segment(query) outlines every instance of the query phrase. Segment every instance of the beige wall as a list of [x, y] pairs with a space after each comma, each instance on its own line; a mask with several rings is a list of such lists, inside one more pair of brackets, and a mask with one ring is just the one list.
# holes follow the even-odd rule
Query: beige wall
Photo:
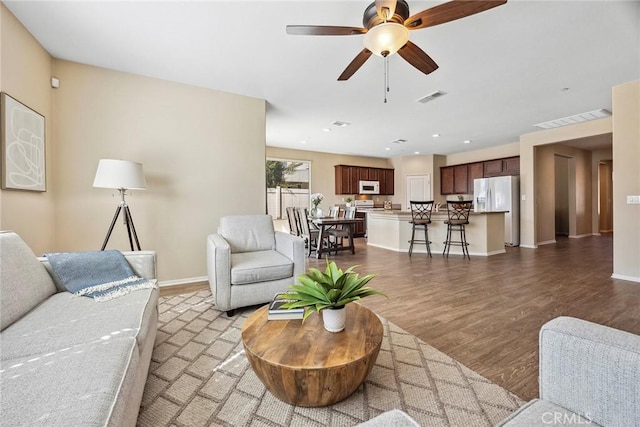
[[612, 132], [612, 119], [609, 117], [601, 119], [564, 127], [526, 134], [520, 137], [520, 191], [525, 200], [521, 200], [521, 247], [536, 248], [538, 241], [545, 241], [538, 236], [538, 227], [540, 223], [536, 217], [536, 210], [539, 204], [544, 203], [536, 199], [538, 194], [545, 194], [546, 188], [537, 189], [538, 182], [535, 178], [539, 167], [536, 163], [535, 149], [539, 146], [594, 136], [607, 134]]
[[428, 174], [430, 177], [430, 184], [431, 198], [437, 202], [442, 202], [446, 199], [440, 193], [440, 167], [445, 166], [446, 162], [446, 157], [442, 155], [412, 155], [393, 158], [391, 161], [396, 171], [395, 182], [395, 193], [392, 199], [393, 203], [400, 204], [404, 210], [407, 206], [408, 202], [405, 198], [406, 188], [406, 179], [407, 175], [415, 175]]
[[555, 176], [556, 154], [568, 158], [568, 195], [569, 236], [574, 237], [592, 234], [592, 212], [591, 193], [592, 189], [591, 174], [591, 152], [560, 144], [552, 144], [536, 147], [536, 177], [535, 182], [536, 194], [536, 219], [538, 231], [538, 244], [551, 242], [555, 241], [555, 215], [556, 181]]
[[640, 282], [640, 204], [628, 205], [626, 199], [628, 195], [640, 195], [640, 80], [613, 87], [613, 165], [614, 169], [613, 190], [614, 205], [613, 209], [614, 247], [614, 256], [613, 277], [621, 278]]
[[[326, 209], [332, 205], [344, 203], [342, 199], [347, 195], [335, 195], [335, 171], [334, 166], [339, 164], [385, 168], [392, 168], [394, 167], [388, 159], [369, 157], [354, 156], [299, 150], [287, 149], [275, 147], [266, 147], [266, 156], [270, 158], [284, 160], [303, 160], [311, 162], [311, 193], [322, 193], [324, 198], [320, 206], [321, 209]], [[382, 201], [387, 200], [387, 196], [371, 196], [375, 199]], [[395, 170], [395, 184], [397, 189], [398, 170]], [[262, 167], [264, 171], [264, 163]]]
[[[60, 88], [54, 91], [54, 139], [57, 143], [54, 161], [55, 170], [57, 250], [67, 251], [99, 249], [118, 202], [113, 190], [93, 188], [92, 184], [99, 158], [108, 158], [132, 160], [143, 163], [148, 187], [147, 191], [134, 191], [128, 201], [143, 249], [157, 249], [159, 280], [167, 281], [206, 276], [205, 240], [208, 234], [216, 232], [220, 216], [231, 214], [265, 213], [265, 100], [256, 99], [59, 60], [54, 60], [54, 71], [60, 82]], [[126, 228], [118, 221], [108, 247], [127, 250]]]
[[452, 154], [446, 156], [446, 165], [455, 165], [495, 159], [507, 157], [518, 156], [520, 153], [520, 145], [518, 141], [514, 143], [506, 144], [498, 146], [475, 150]]
[[50, 81], [52, 65], [52, 60], [49, 55], [4, 5], [0, 3], [0, 90], [7, 93], [19, 101], [33, 109], [45, 117], [46, 132], [45, 137], [46, 163], [46, 177], [47, 191], [42, 193], [26, 191], [0, 190], [0, 230], [15, 230], [26, 241], [37, 255], [54, 249], [55, 233], [54, 198], [56, 187], [52, 179], [55, 169], [53, 162], [53, 154], [56, 148], [55, 140], [51, 139], [52, 119], [52, 107]]

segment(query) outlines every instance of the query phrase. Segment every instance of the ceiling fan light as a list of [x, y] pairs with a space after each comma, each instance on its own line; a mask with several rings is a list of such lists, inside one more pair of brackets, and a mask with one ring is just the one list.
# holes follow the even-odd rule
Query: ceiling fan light
[[374, 54], [381, 57], [391, 55], [397, 52], [400, 48], [406, 44], [409, 39], [409, 32], [407, 28], [400, 24], [392, 22], [389, 22], [373, 26], [364, 36], [364, 46]]

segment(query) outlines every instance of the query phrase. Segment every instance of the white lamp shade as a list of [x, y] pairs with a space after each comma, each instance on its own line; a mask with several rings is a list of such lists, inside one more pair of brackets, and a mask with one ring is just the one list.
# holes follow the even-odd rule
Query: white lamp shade
[[381, 53], [387, 52], [387, 56], [396, 53], [400, 48], [406, 44], [409, 39], [409, 31], [405, 26], [394, 22], [387, 22], [375, 26], [368, 30], [363, 39], [364, 46], [374, 54], [378, 56], [386, 56]]
[[142, 164], [124, 160], [100, 159], [94, 180], [93, 187], [119, 189], [133, 189], [142, 190], [146, 189], [146, 181], [144, 176]]

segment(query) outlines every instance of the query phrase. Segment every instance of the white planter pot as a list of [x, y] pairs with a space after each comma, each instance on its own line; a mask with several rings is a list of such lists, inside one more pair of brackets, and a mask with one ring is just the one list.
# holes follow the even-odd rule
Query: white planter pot
[[323, 320], [325, 329], [330, 332], [339, 332], [345, 329], [346, 315], [346, 307], [338, 309], [328, 309], [322, 310]]

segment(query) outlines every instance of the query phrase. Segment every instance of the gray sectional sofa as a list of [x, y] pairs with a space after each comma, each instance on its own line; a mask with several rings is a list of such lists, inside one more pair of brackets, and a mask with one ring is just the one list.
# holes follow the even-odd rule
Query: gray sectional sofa
[[[157, 308], [158, 288], [138, 290], [108, 301], [99, 302], [87, 297], [77, 297], [61, 289], [44, 258], [38, 259], [17, 234], [10, 232], [0, 232], [0, 382], [1, 386], [0, 423], [9, 426], [135, 426], [146, 380], [156, 333], [158, 314]], [[137, 276], [154, 280], [156, 271], [156, 253], [151, 251], [124, 253]]]

